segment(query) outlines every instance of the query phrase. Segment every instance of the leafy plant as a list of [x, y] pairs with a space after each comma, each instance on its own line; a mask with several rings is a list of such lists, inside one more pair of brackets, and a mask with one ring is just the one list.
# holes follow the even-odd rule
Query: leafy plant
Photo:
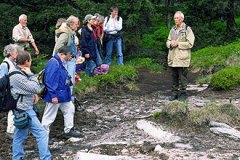
[[230, 90], [235, 89], [239, 84], [240, 86], [240, 68], [234, 67], [230, 67], [219, 71], [214, 74], [213, 75], [210, 84], [213, 87], [219, 89]]

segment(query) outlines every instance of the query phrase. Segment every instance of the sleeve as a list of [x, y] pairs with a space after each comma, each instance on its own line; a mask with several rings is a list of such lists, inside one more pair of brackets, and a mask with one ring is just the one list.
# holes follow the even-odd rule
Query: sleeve
[[8, 74], [8, 67], [6, 63], [2, 63], [0, 66], [0, 78], [7, 74]]
[[119, 17], [119, 20], [116, 20], [116, 25], [115, 23], [116, 27], [115, 25], [117, 31], [123, 30], [122, 29], [122, 19], [123, 18]]
[[28, 30], [28, 37], [31, 41], [32, 44], [34, 41], [34, 39], [29, 29]]
[[59, 65], [57, 61], [58, 60], [55, 60], [51, 59], [46, 66], [45, 72], [46, 76], [45, 82], [47, 89], [51, 96], [51, 98], [53, 98], [57, 97], [57, 94], [56, 94], [59, 82], [58, 84], [58, 82], [60, 77], [59, 73], [58, 69], [59, 71]]
[[107, 26], [106, 25], [108, 16], [106, 17], [105, 17], [103, 25], [103, 30], [106, 31], [107, 31]]
[[14, 41], [14, 42], [18, 42], [19, 40], [19, 38], [20, 40], [23, 36], [19, 30], [19, 29], [16, 25], [13, 29], [12, 33], [12, 37]]
[[82, 52], [83, 56], [86, 54], [90, 54], [90, 52], [88, 46], [88, 35], [86, 29], [82, 29], [82, 37], [81, 42]]
[[169, 48], [170, 50], [171, 46], [171, 31], [170, 31], [168, 36], [166, 44], [167, 48]]
[[16, 88], [18, 94], [22, 94], [26, 95], [31, 94], [38, 94], [40, 92], [41, 88], [36, 77], [36, 76], [33, 75], [29, 77], [26, 76], [21, 74], [15, 74], [10, 77], [10, 83], [13, 84], [14, 88]]
[[68, 41], [68, 33], [61, 33], [59, 37], [58, 36], [57, 41], [55, 47], [55, 49], [58, 53], [59, 48], [60, 48], [65, 45], [67, 45]]
[[191, 49], [193, 47], [195, 39], [194, 33], [192, 31], [190, 27], [188, 27], [186, 34], [186, 41], [184, 42], [179, 42], [178, 47], [180, 49]]

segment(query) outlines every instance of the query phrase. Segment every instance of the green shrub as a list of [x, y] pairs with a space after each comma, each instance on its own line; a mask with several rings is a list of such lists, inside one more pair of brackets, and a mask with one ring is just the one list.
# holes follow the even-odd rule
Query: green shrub
[[132, 66], [125, 65], [121, 66], [111, 66], [108, 74], [90, 77], [84, 74], [81, 75], [81, 82], [75, 85], [74, 89], [74, 93], [78, 94], [84, 94], [96, 91], [100, 88], [104, 87], [113, 86], [124, 84], [128, 84], [129, 82], [134, 80], [137, 76], [138, 75], [137, 70]]
[[231, 90], [236, 88], [240, 83], [240, 68], [233, 67], [229, 67], [219, 71], [212, 75], [212, 78], [210, 84], [213, 87], [217, 89]]
[[237, 42], [234, 42], [224, 46], [214, 47], [207, 47], [199, 50], [192, 53], [191, 67], [193, 68], [197, 68], [201, 69], [208, 70], [214, 67], [215, 66], [228, 66], [231, 64], [227, 63], [227, 61], [228, 58], [235, 55], [235, 56], [239, 56], [240, 54], [239, 49], [240, 51], [240, 41], [235, 41]]

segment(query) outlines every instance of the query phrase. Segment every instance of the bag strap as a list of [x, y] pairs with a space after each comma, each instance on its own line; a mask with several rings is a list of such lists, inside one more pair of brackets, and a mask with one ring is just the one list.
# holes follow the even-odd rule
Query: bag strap
[[7, 61], [3, 61], [2, 63], [6, 63], [7, 65], [8, 71], [9, 73], [10, 66], [8, 62]]

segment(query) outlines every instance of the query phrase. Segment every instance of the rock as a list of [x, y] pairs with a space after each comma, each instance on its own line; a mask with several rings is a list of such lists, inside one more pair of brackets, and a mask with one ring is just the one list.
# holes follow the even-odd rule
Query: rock
[[193, 148], [190, 144], [176, 143], [175, 142], [174, 147], [182, 149], [192, 149]]
[[148, 134], [149, 135], [157, 139], [161, 140], [162, 143], [168, 143], [166, 142], [170, 143], [180, 141], [180, 137], [176, 136], [175, 137], [172, 133], [165, 131], [158, 126], [154, 123], [149, 121], [144, 120], [140, 120], [138, 121], [137, 122], [137, 128], [141, 129], [142, 130]]
[[227, 128], [231, 129], [232, 127], [224, 123], [214, 121], [210, 121], [209, 124], [210, 127], [218, 127]]
[[75, 155], [74, 159], [85, 160], [134, 160], [130, 157], [124, 156], [115, 156], [103, 155], [91, 153], [78, 152], [76, 156]]
[[157, 145], [154, 150], [156, 152], [160, 152], [164, 150], [164, 148], [163, 148], [159, 145]]

